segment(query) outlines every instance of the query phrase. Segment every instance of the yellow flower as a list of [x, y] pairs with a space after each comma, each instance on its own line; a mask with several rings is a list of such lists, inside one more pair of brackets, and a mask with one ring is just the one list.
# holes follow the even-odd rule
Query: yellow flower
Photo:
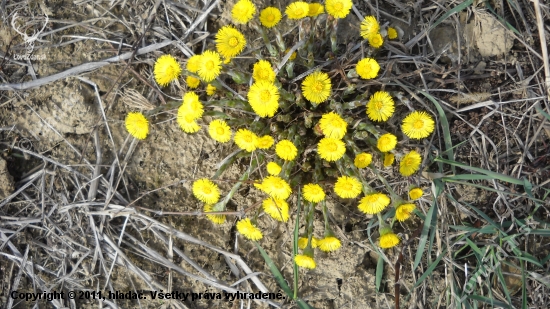
[[401, 222], [406, 220], [411, 217], [411, 212], [416, 208], [414, 204], [410, 203], [406, 203], [408, 204], [403, 204], [397, 207], [396, 209], [395, 218], [399, 221]]
[[[226, 216], [224, 215], [208, 215], [207, 213], [206, 217], [212, 222], [216, 224], [222, 224], [225, 222], [226, 218]], [[213, 211], [213, 205], [209, 204], [206, 204], [204, 207], [204, 212], [208, 213]]]
[[203, 178], [195, 181], [192, 188], [194, 196], [201, 201], [208, 204], [214, 204], [218, 202], [220, 195], [219, 191], [218, 186], [211, 181], [205, 178]]
[[308, 201], [313, 203], [317, 203], [323, 201], [325, 198], [325, 193], [321, 186], [317, 184], [310, 184], [312, 183], [304, 185], [303, 190], [303, 195], [304, 199]]
[[327, 252], [332, 252], [337, 250], [341, 247], [341, 243], [339, 239], [335, 237], [331, 236], [322, 239], [318, 241], [318, 246], [322, 251]]
[[249, 130], [245, 129], [239, 129], [236, 133], [234, 137], [234, 140], [238, 147], [249, 152], [250, 152], [254, 151], [257, 147], [257, 140], [258, 138], [256, 134]]
[[262, 183], [262, 190], [270, 196], [278, 199], [285, 200], [289, 197], [292, 192], [289, 185], [285, 180], [280, 177], [276, 176], [267, 176]]
[[402, 128], [403, 133], [410, 138], [415, 139], [419, 139], [427, 137], [434, 131], [435, 125], [434, 121], [431, 116], [427, 113], [423, 111], [419, 112], [415, 111], [408, 115], [403, 119]]
[[188, 59], [186, 66], [186, 70], [192, 73], [197, 73], [201, 59], [200, 61], [200, 55], [194, 55]]
[[399, 244], [401, 242], [400, 241], [399, 237], [395, 234], [391, 232], [380, 236], [379, 243], [380, 248], [386, 249], [391, 248]]
[[257, 145], [256, 143], [257, 148], [264, 149], [269, 149], [274, 143], [274, 138], [268, 135], [266, 135], [262, 137], [257, 139]]
[[329, 112], [331, 113], [324, 114], [320, 120], [319, 125], [323, 133], [326, 137], [338, 139], [342, 139], [347, 131], [347, 122], [343, 119], [337, 114], [333, 112]]
[[245, 218], [237, 222], [236, 227], [238, 232], [246, 238], [250, 240], [256, 241], [262, 239], [263, 235], [261, 231], [251, 222], [249, 218]]
[[309, 7], [308, 14], [309, 17], [314, 17], [324, 13], [324, 7], [322, 4], [318, 3], [309, 3]]
[[295, 19], [295, 20], [303, 18], [307, 16], [309, 11], [309, 4], [305, 2], [301, 1], [295, 1], [297, 2], [290, 3], [286, 8], [285, 13], [288, 17], [290, 19]]
[[416, 200], [422, 197], [423, 193], [423, 190], [420, 188], [417, 187], [412, 189], [409, 192], [409, 196], [411, 200]]
[[196, 119], [187, 109], [184, 104], [178, 108], [177, 121], [180, 127], [184, 132], [189, 133], [193, 133], [197, 132], [200, 128], [201, 127], [197, 124]]
[[159, 57], [156, 62], [154, 67], [154, 71], [155, 79], [159, 85], [164, 87], [174, 80], [178, 78], [181, 73], [182, 69], [177, 61], [173, 56], [169, 55], [164, 55]]
[[193, 92], [188, 92], [184, 94], [182, 106], [185, 111], [193, 117], [193, 120], [199, 119], [203, 114], [204, 109], [202, 104], [199, 100], [199, 98], [197, 94]]
[[200, 60], [199, 67], [197, 73], [201, 79], [206, 82], [210, 82], [218, 77], [221, 71], [221, 59], [218, 53], [213, 51], [207, 50], [201, 55]]
[[335, 161], [341, 158], [345, 154], [346, 150], [344, 142], [338, 139], [330, 138], [324, 138], [320, 140], [318, 146], [318, 150], [319, 156], [323, 159], [327, 161]]
[[386, 195], [382, 193], [371, 193], [362, 198], [358, 206], [359, 210], [367, 214], [376, 214], [380, 212], [388, 206], [390, 202], [390, 198]]
[[290, 195], [292, 191], [288, 183], [283, 179], [277, 176], [267, 176], [263, 181], [261, 185], [264, 192], [274, 198], [286, 200]]
[[371, 96], [367, 105], [367, 114], [370, 119], [374, 121], [385, 121], [391, 117], [395, 109], [393, 99], [388, 92], [384, 91], [378, 91]]
[[271, 28], [278, 24], [282, 17], [282, 15], [279, 9], [274, 7], [267, 7], [260, 12], [260, 21], [263, 26], [267, 28]]
[[378, 22], [374, 16], [366, 16], [362, 22], [361, 23], [360, 28], [360, 32], [361, 36], [365, 39], [367, 39], [379, 33], [380, 29], [380, 26]]
[[[307, 247], [308, 242], [308, 238], [306, 237], [300, 237], [298, 240], [298, 245], [299, 249], [303, 249], [302, 250]], [[311, 247], [314, 248], [315, 248], [319, 245], [317, 245], [318, 240], [316, 237], [312, 237], [312, 243]]]
[[197, 78], [192, 76], [187, 76], [186, 78], [186, 82], [188, 86], [190, 89], [194, 89], [198, 87], [200, 83], [200, 79]]
[[372, 161], [372, 155], [364, 152], [357, 155], [354, 160], [354, 165], [358, 168], [366, 168]]
[[148, 121], [142, 113], [138, 112], [130, 112], [126, 117], [125, 121], [125, 125], [128, 132], [134, 137], [141, 140], [145, 139], [147, 137], [149, 129], [148, 125]]
[[216, 87], [210, 84], [208, 84], [206, 88], [206, 93], [211, 96], [211, 95], [215, 94], [216, 90]]
[[[296, 52], [293, 52], [289, 58], [290, 61], [294, 60], [296, 58], [297, 54]], [[290, 48], [287, 48], [284, 53], [285, 53], [285, 56], [289, 51], [290, 53]]]
[[397, 137], [391, 133], [387, 133], [379, 137], [377, 144], [378, 149], [382, 152], [388, 152], [394, 149], [397, 143]]
[[263, 201], [263, 208], [265, 212], [275, 220], [283, 222], [287, 222], [289, 218], [289, 207], [288, 203], [284, 200], [272, 198], [268, 198]]
[[314, 103], [318, 104], [324, 101], [329, 97], [331, 90], [331, 81], [328, 74], [322, 72], [316, 71], [306, 77], [302, 83], [302, 91], [305, 98]]
[[287, 161], [291, 161], [294, 160], [297, 155], [298, 151], [295, 145], [289, 140], [282, 140], [277, 143], [277, 144], [275, 148], [276, 154], [282, 159]]
[[232, 18], [234, 23], [239, 24], [245, 24], [250, 21], [256, 12], [256, 8], [252, 1], [248, 0], [239, 0], [233, 7], [231, 13]]
[[251, 85], [247, 98], [253, 110], [261, 117], [273, 117], [278, 109], [279, 105], [279, 92], [276, 86], [268, 81], [258, 81]]
[[414, 150], [411, 151], [404, 156], [400, 162], [400, 170], [399, 168], [400, 173], [404, 176], [409, 176], [413, 174], [419, 169], [421, 162], [421, 157], [419, 153]]
[[388, 27], [387, 32], [388, 38], [394, 40], [392, 39], [396, 39], [398, 36], [397, 30], [396, 29], [392, 27]]
[[315, 269], [316, 265], [316, 264], [313, 258], [307, 255], [296, 255], [294, 259], [295, 262], [299, 267], [311, 269]]
[[209, 134], [211, 138], [218, 142], [223, 143], [230, 141], [231, 137], [231, 130], [230, 128], [224, 120], [223, 120], [218, 119], [211, 121], [209, 125]]
[[337, 195], [342, 198], [356, 198], [362, 191], [362, 186], [360, 182], [356, 178], [347, 176], [340, 176], [335, 184], [334, 190]]
[[383, 163], [384, 167], [388, 167], [392, 165], [395, 159], [395, 158], [394, 154], [390, 153], [384, 153], [384, 161]]
[[373, 35], [368, 38], [368, 41], [371, 46], [375, 48], [378, 48], [382, 46], [383, 44], [383, 37], [381, 36], [382, 35], [378, 33], [374, 35]]
[[356, 70], [359, 76], [364, 79], [371, 79], [375, 78], [378, 74], [380, 67], [378, 63], [375, 59], [371, 58], [364, 58], [358, 62], [356, 66]]
[[271, 65], [268, 61], [264, 60], [260, 60], [254, 64], [253, 69], [253, 74], [252, 76], [255, 82], [262, 81], [266, 81], [272, 83], [275, 81], [275, 73]]
[[241, 53], [244, 48], [246, 44], [246, 40], [243, 34], [239, 31], [231, 26], [224, 26], [217, 32], [216, 37], [216, 48], [219, 54], [221, 54], [224, 58], [229, 59], [234, 57]]
[[267, 172], [271, 175], [275, 176], [279, 175], [281, 171], [281, 167], [275, 162], [269, 162], [266, 167], [267, 168]]
[[349, 13], [352, 7], [352, 1], [350, 0], [326, 0], [325, 5], [327, 13], [334, 17], [335, 18], [345, 18]]

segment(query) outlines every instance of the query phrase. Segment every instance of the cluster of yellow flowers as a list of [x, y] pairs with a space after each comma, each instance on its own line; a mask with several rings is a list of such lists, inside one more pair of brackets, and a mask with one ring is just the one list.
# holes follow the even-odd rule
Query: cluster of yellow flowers
[[[261, 210], [276, 221], [287, 222], [290, 216], [290, 207], [287, 201], [292, 194], [289, 175], [301, 172], [308, 175], [301, 178], [310, 183], [303, 185], [301, 198], [306, 202], [306, 226], [312, 227], [313, 211], [316, 205], [321, 205], [325, 219], [324, 238], [317, 238], [313, 235], [312, 228], [303, 233], [298, 244], [303, 253], [295, 256], [295, 262], [299, 267], [315, 268], [313, 247], [329, 253], [341, 248], [341, 242], [333, 233], [328, 223], [325, 201], [326, 181], [321, 182], [323, 170], [332, 164], [340, 171], [329, 175], [334, 180], [333, 191], [339, 198], [354, 199], [364, 194], [359, 201], [358, 208], [362, 213], [379, 216], [380, 224], [379, 247], [390, 248], [399, 244], [399, 238], [381, 218], [380, 214], [393, 202], [396, 211], [392, 222], [407, 220], [416, 207], [412, 201], [422, 197], [422, 188], [411, 188], [408, 203], [397, 196], [388, 188], [390, 195], [372, 190], [361, 176], [361, 169], [374, 168], [373, 155], [379, 154], [383, 159], [383, 166], [390, 167], [397, 156], [399, 160], [399, 171], [404, 176], [412, 175], [420, 168], [421, 156], [414, 149], [404, 155], [395, 150], [398, 142], [396, 135], [375, 129], [376, 147], [370, 148], [371, 152], [359, 150], [348, 130], [348, 124], [355, 120], [357, 114], [345, 114], [341, 109], [327, 110], [322, 103], [331, 100], [332, 86], [331, 76], [319, 70], [310, 70], [301, 83], [301, 95], [311, 103], [311, 110], [286, 98], [285, 113], [292, 112], [293, 121], [303, 121], [306, 114], [319, 119], [306, 139], [317, 143], [304, 145], [301, 137], [294, 132], [284, 135], [256, 134], [251, 127], [243, 127], [243, 121], [235, 122], [234, 133], [230, 125], [231, 120], [215, 119], [209, 123], [208, 132], [212, 139], [220, 143], [226, 143], [232, 140], [243, 153], [251, 156], [254, 151], [259, 152], [261, 158], [269, 158], [266, 167], [268, 175], [256, 181], [253, 186], [266, 195]], [[158, 58], [153, 69], [156, 82], [163, 87], [178, 79], [184, 73], [188, 89], [197, 89], [203, 81], [207, 95], [212, 96], [219, 90], [213, 85], [225, 66], [234, 67], [231, 60], [243, 52], [247, 44], [245, 36], [230, 24], [218, 30], [215, 36], [216, 50], [209, 50], [189, 58], [184, 71], [172, 55], [164, 55]], [[276, 72], [268, 59], [261, 59], [253, 64], [246, 103], [261, 121], [266, 120], [266, 128], [280, 121], [281, 96], [288, 92], [284, 88], [284, 81], [276, 77], [285, 71]], [[327, 12], [332, 20], [346, 18], [352, 7], [352, 0], [326, 0], [325, 4], [297, 1], [288, 5], [284, 12], [290, 21], [316, 17]], [[204, 107], [198, 94], [188, 90], [183, 96], [182, 103], [177, 112], [177, 123], [185, 133], [194, 133], [200, 130], [199, 120], [203, 116]], [[373, 93], [366, 104], [366, 117], [374, 123], [386, 122], [395, 113], [395, 103], [390, 92], [381, 90]], [[435, 130], [435, 122], [426, 111], [413, 111], [403, 119], [401, 127], [403, 134], [412, 139], [427, 138]], [[220, 202], [220, 190], [214, 182], [205, 178], [194, 181], [192, 188], [194, 196], [204, 203], [204, 213], [225, 211], [225, 203]], [[366, 16], [360, 25], [361, 35], [374, 48], [380, 48], [384, 43], [384, 38], [393, 39], [397, 37], [397, 30], [390, 27], [382, 31], [378, 22], [374, 16]], [[258, 12], [251, 0], [238, 0], [231, 10], [232, 22], [237, 25], [248, 24]], [[126, 119], [126, 128], [131, 135], [138, 139], [146, 139], [149, 128], [147, 118], [142, 113], [129, 113]], [[243, 218], [235, 224], [238, 232], [246, 238], [255, 241], [262, 239], [264, 235], [255, 222], [260, 212], [256, 212], [251, 218]], [[378, 75], [381, 65], [372, 57], [365, 57], [356, 63], [354, 70], [361, 79], [375, 79]], [[264, 28], [273, 29], [282, 19], [283, 15], [277, 7], [266, 7], [259, 12], [259, 21]], [[217, 224], [226, 222], [226, 215], [219, 214], [207, 214], [208, 219]], [[349, 169], [346, 153], [351, 150], [356, 155]], [[312, 158], [305, 149], [316, 149], [318, 157]], [[307, 167], [308, 160], [314, 162], [313, 174]], [[281, 53], [287, 54], [290, 49], [281, 48]], [[296, 166], [301, 166], [301, 171], [292, 170]], [[312, 113], [317, 108], [325, 111]], [[304, 123], [303, 129], [312, 127]], [[297, 58], [294, 53], [290, 60]], [[274, 146], [274, 155], [270, 150]], [[281, 124], [287, 126], [288, 121]], [[297, 163], [299, 157], [302, 164]]]

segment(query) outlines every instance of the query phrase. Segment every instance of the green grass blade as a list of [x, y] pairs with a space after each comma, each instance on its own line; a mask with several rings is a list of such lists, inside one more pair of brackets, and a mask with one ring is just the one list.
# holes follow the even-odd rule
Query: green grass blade
[[293, 292], [290, 288], [286, 282], [286, 281], [277, 267], [269, 256], [265, 251], [258, 243], [254, 241], [253, 243], [255, 244], [265, 261], [274, 277], [276, 281], [286, 294], [291, 298], [293, 298]]
[[472, 4], [473, 2], [473, 0], [468, 0], [458, 5], [452, 9], [450, 10], [441, 17], [433, 24], [431, 25], [431, 29], [435, 28], [438, 25], [446, 19], [453, 14], [461, 11]]
[[384, 260], [381, 254], [380, 253], [377, 264], [375, 282], [377, 291], [380, 291], [380, 287], [383, 274], [384, 264]]
[[448, 164], [452, 166], [456, 166], [466, 170], [469, 170], [484, 174], [498, 180], [514, 184], [520, 185], [524, 185], [524, 181], [510, 176], [480, 168], [475, 167], [461, 163], [452, 160], [448, 160], [440, 158], [435, 158], [434, 161]]
[[502, 273], [502, 271], [501, 267], [497, 267], [496, 272], [499, 279], [500, 280], [498, 280], [500, 284], [508, 302], [509, 303], [511, 304], [512, 303], [510, 294], [507, 287], [505, 283], [506, 282]]
[[418, 247], [418, 251], [416, 252], [413, 269], [417, 269], [417, 268], [420, 263], [422, 256], [424, 252], [428, 236], [428, 232], [429, 232], [432, 219], [436, 216], [434, 214], [436, 207], [437, 209], [437, 203], [434, 202], [434, 203], [429, 210], [426, 216], [426, 220], [424, 221], [424, 225], [422, 229], [422, 230]]
[[[419, 91], [433, 103], [436, 108], [438, 112], [443, 132], [443, 136], [446, 149], [444, 152], [449, 160], [454, 160], [454, 155], [452, 142], [449, 128], [450, 128], [445, 112], [441, 106], [434, 97], [423, 91]], [[448, 16], [445, 16], [453, 11], [457, 8], [463, 6], [465, 7], [472, 3], [472, 1], [466, 1], [466, 2], [458, 6], [451, 10], [439, 20], [441, 21]], [[454, 166], [451, 166], [453, 174], [457, 174], [456, 173]], [[458, 9], [462, 11], [462, 8]], [[463, 4], [469, 3], [466, 5]]]
[[542, 108], [538, 102], [535, 106], [535, 109], [550, 121], [550, 114], [546, 113]]
[[467, 297], [470, 299], [477, 300], [477, 301], [489, 304], [491, 305], [491, 308], [506, 308], [513, 309], [513, 307], [512, 306], [501, 301], [496, 300], [491, 298], [487, 298], [487, 297], [480, 295], [474, 294]]
[[447, 248], [446, 247], [443, 251], [436, 259], [433, 263], [431, 263], [422, 276], [418, 279], [413, 288], [413, 289], [417, 287], [432, 273], [435, 268], [439, 263], [444, 256], [445, 256], [447, 252]]
[[527, 299], [526, 286], [526, 274], [525, 263], [522, 261], [520, 261], [522, 277], [522, 309], [527, 309], [528, 307]]
[[457, 174], [459, 175], [447, 176], [441, 177], [440, 179], [444, 181], [463, 180], [489, 180], [493, 179], [491, 176], [478, 174]]
[[[294, 231], [293, 255], [293, 259], [298, 253], [298, 246], [299, 232], [300, 223], [301, 201], [301, 195], [300, 190], [301, 186], [298, 186], [297, 210], [295, 226]], [[294, 298], [295, 300], [298, 296], [298, 282], [299, 276], [298, 265], [294, 262], [293, 261], [294, 271]]]

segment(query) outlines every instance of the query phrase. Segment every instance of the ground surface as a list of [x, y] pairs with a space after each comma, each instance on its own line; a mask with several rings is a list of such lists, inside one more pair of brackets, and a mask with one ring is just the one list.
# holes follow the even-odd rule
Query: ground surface
[[[17, 85], [56, 74], [77, 66], [132, 52], [132, 44], [152, 45], [168, 38], [184, 40], [127, 61], [117, 61], [94, 70], [22, 90], [4, 90], [0, 95], [0, 178], [1, 253], [2, 296], [0, 303], [27, 309], [26, 303], [10, 303], [6, 292], [15, 287], [23, 291], [42, 290], [50, 286], [67, 290], [178, 290], [186, 292], [222, 292], [211, 282], [229, 286], [246, 275], [236, 255], [258, 276], [269, 292], [280, 290], [255, 246], [235, 233], [236, 216], [232, 215], [220, 227], [193, 213], [202, 209], [190, 192], [191, 179], [213, 176], [220, 161], [235, 150], [235, 145], [221, 146], [208, 137], [204, 124], [211, 119], [204, 117], [201, 131], [192, 135], [181, 132], [174, 119], [181, 90], [175, 85], [158, 89], [151, 74], [155, 58], [169, 52], [184, 63], [190, 52], [197, 53], [213, 45], [213, 37], [203, 38], [229, 22], [231, 2], [218, 4], [188, 36], [186, 31], [211, 4], [162, 1], [152, 22], [148, 20], [155, 5], [150, 1], [8, 1], [0, 29], [1, 85]], [[550, 111], [544, 87], [540, 43], [531, 2], [518, 2], [527, 18], [523, 18], [507, 4], [494, 3], [495, 14], [481, 4], [471, 5], [431, 28], [435, 21], [456, 5], [443, 2], [430, 6], [412, 2], [384, 1], [377, 5], [354, 1], [361, 16], [373, 14], [399, 28], [400, 38], [382, 51], [384, 74], [380, 82], [405, 96], [396, 111], [404, 113], [406, 104], [420, 105], [416, 89], [429, 92], [445, 109], [456, 161], [530, 181], [537, 186], [548, 188], [550, 157], [550, 124], [534, 105]], [[380, 292], [375, 282], [378, 255], [367, 238], [368, 220], [350, 203], [331, 198], [329, 205], [343, 247], [336, 253], [320, 253], [315, 271], [300, 271], [299, 291], [302, 297], [314, 308], [394, 308], [395, 302], [393, 285], [398, 250], [388, 250]], [[450, 235], [448, 225], [476, 224], [481, 218], [465, 204], [475, 206], [497, 222], [528, 216], [534, 206], [523, 198], [504, 202], [503, 195], [466, 184], [447, 185], [449, 197], [439, 203], [437, 245], [427, 260], [433, 261]], [[441, 295], [448, 293], [448, 265], [436, 268], [430, 282], [414, 290], [413, 285], [429, 264], [424, 259], [419, 270], [412, 270], [415, 250], [407, 251], [401, 274], [401, 307], [445, 308]], [[291, 283], [293, 218], [286, 224], [276, 224], [266, 216], [258, 219], [267, 240], [261, 244]], [[133, 140], [124, 128], [124, 117], [136, 108], [123, 102], [127, 89], [135, 89], [155, 107], [163, 105], [159, 92], [172, 108], [154, 109], [149, 137], [144, 141]], [[236, 308], [242, 304], [203, 299], [196, 301], [117, 301], [118, 308]], [[419, 203], [419, 211], [425, 215], [433, 202], [431, 173], [437, 173], [436, 163], [426, 165], [422, 175], [406, 181], [396, 180], [396, 193], [405, 194], [412, 183], [423, 188], [426, 194]], [[227, 210], [237, 213], [257, 204], [262, 198], [258, 191], [247, 187], [237, 191]], [[356, 13], [340, 22], [338, 41], [343, 47], [360, 42]], [[550, 250], [544, 238], [525, 239], [524, 250], [542, 259]], [[42, 60], [13, 60], [16, 55], [24, 54], [33, 34], [44, 27], [34, 44], [34, 55], [46, 55]], [[246, 162], [235, 160], [222, 178], [237, 179], [244, 173]], [[418, 218], [397, 227], [406, 240], [424, 223]], [[445, 142], [439, 134], [426, 146], [426, 157], [435, 158]], [[486, 181], [476, 184], [522, 193], [521, 187]], [[97, 301], [81, 301], [64, 304], [78, 308], [97, 307]], [[518, 304], [517, 283], [508, 275], [506, 285], [513, 290], [514, 304]], [[549, 202], [544, 202], [536, 217], [547, 219]], [[495, 16], [502, 16], [521, 36], [505, 28]], [[281, 33], [289, 32], [295, 25], [284, 18]], [[385, 171], [387, 179], [397, 179], [397, 168]], [[249, 279], [237, 287], [257, 291]], [[545, 304], [546, 298], [536, 299], [532, 293], [531, 304]], [[251, 49], [262, 45], [261, 39], [250, 40]], [[196, 279], [203, 268], [208, 284]], [[255, 35], [251, 28], [241, 27], [250, 38]], [[252, 308], [269, 307], [264, 303], [252, 302]], [[143, 40], [139, 41], [145, 27], [152, 27]], [[39, 302], [39, 307], [56, 306], [60, 304]], [[536, 255], [527, 243], [538, 243]], [[464, 274], [454, 274], [454, 278], [464, 283]], [[516, 273], [518, 267], [506, 266], [509, 273]], [[244, 54], [243, 65], [254, 59]], [[220, 184], [226, 193], [232, 184]], [[128, 204], [136, 208], [119, 213]], [[283, 307], [297, 306], [287, 300]], [[535, 190], [537, 199], [544, 194]]]

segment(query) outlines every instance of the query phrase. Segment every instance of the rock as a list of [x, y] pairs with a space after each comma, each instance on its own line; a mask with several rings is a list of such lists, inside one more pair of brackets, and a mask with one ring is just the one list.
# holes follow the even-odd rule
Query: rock
[[3, 200], [14, 192], [14, 182], [13, 177], [9, 174], [6, 161], [2, 158], [0, 156], [0, 200]]
[[471, 47], [475, 47], [476, 49], [482, 57], [487, 57], [500, 56], [510, 52], [513, 45], [513, 37], [508, 29], [506, 29], [494, 16], [484, 13], [478, 13], [475, 14], [475, 18], [469, 23], [465, 25], [464, 37]]

